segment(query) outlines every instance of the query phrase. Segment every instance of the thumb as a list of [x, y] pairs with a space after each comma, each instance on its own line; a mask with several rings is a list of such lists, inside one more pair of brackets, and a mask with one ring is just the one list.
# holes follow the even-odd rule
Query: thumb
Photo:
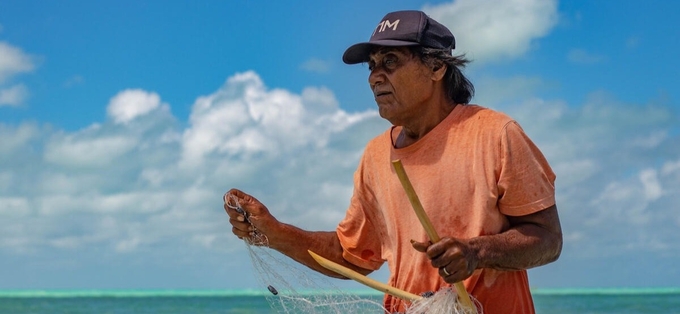
[[417, 251], [425, 253], [430, 245], [433, 244], [429, 241], [425, 242], [419, 242], [414, 240], [410, 240], [411, 243], [414, 249], [418, 250]]

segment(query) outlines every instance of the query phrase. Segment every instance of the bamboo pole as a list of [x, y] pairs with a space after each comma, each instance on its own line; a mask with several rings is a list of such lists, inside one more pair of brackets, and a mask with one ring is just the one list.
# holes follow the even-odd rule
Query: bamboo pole
[[[400, 160], [398, 159], [391, 162], [415, 212], [432, 243], [440, 242], [440, 238], [438, 235], [424, 209], [408, 177]], [[462, 282], [456, 282], [454, 285], [458, 295], [464, 305], [473, 310], [474, 313], [477, 313], [476, 308], [473, 304], [467, 291]]]
[[423, 297], [396, 288], [367, 277], [351, 269], [336, 263], [318, 255], [310, 250], [308, 252], [321, 266], [365, 285], [371, 288], [407, 301], [415, 301], [420, 299]]

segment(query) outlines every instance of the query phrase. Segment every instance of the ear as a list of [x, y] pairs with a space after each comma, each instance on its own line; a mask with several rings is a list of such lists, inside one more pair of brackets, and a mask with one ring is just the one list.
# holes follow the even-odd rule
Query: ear
[[445, 63], [441, 62], [436, 62], [432, 69], [432, 79], [435, 81], [439, 81], [443, 79], [448, 67]]

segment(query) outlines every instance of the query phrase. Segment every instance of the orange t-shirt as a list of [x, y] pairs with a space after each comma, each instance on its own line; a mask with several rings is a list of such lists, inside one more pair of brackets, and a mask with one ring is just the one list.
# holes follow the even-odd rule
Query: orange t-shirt
[[[348, 261], [363, 268], [377, 270], [386, 260], [390, 269], [389, 285], [417, 294], [430, 291], [435, 292], [447, 285], [425, 255], [412, 248], [409, 240], [428, 241], [427, 236], [412, 208], [390, 161], [400, 159], [424, 208], [438, 233], [442, 237], [470, 238], [501, 233], [509, 229], [508, 216], [522, 216], [545, 209], [555, 204], [554, 189], [555, 176], [543, 155], [525, 134], [518, 124], [506, 115], [475, 105], [458, 105], [443, 121], [417, 142], [405, 148], [395, 149], [391, 140], [400, 132], [400, 126], [389, 130], [370, 141], [366, 148], [354, 177], [354, 193], [345, 218], [338, 226], [337, 233], [344, 250], [343, 257]], [[491, 269], [478, 269], [464, 283], [469, 293], [482, 303], [484, 313], [533, 313], [534, 309], [526, 271], [503, 271]], [[386, 294], [384, 302], [388, 312], [404, 311], [404, 302]]]

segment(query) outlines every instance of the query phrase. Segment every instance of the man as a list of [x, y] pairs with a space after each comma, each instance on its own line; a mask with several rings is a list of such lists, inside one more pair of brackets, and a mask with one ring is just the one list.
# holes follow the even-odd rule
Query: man
[[[562, 234], [555, 202], [554, 187], [555, 176], [544, 157], [515, 121], [503, 114], [478, 106], [468, 104], [474, 92], [473, 86], [459, 70], [469, 61], [451, 54], [455, 44], [455, 38], [447, 28], [419, 11], [400, 11], [387, 14], [378, 25], [368, 42], [350, 46], [342, 57], [346, 64], [367, 62], [370, 71], [369, 80], [380, 115], [394, 126], [369, 142], [354, 177], [355, 189], [345, 218], [332, 232], [311, 232], [280, 222], [271, 215], [266, 207], [251, 196], [237, 190], [229, 191], [248, 214], [247, 218], [225, 205], [234, 233], [241, 238], [249, 238], [254, 230], [267, 236], [271, 247], [307, 266], [330, 276], [341, 277], [317, 264], [307, 253], [307, 249], [366, 275], [387, 261], [390, 272], [388, 284], [415, 294], [438, 290], [452, 283], [463, 281], [467, 291], [482, 304], [484, 313], [533, 313], [534, 309], [529, 287], [526, 269], [550, 263], [558, 258], [562, 248]], [[401, 160], [430, 219], [442, 239], [434, 244], [430, 243], [412, 208], [391, 164], [396, 158]], [[388, 312], [404, 311], [405, 303], [387, 295], [383, 301]]]

